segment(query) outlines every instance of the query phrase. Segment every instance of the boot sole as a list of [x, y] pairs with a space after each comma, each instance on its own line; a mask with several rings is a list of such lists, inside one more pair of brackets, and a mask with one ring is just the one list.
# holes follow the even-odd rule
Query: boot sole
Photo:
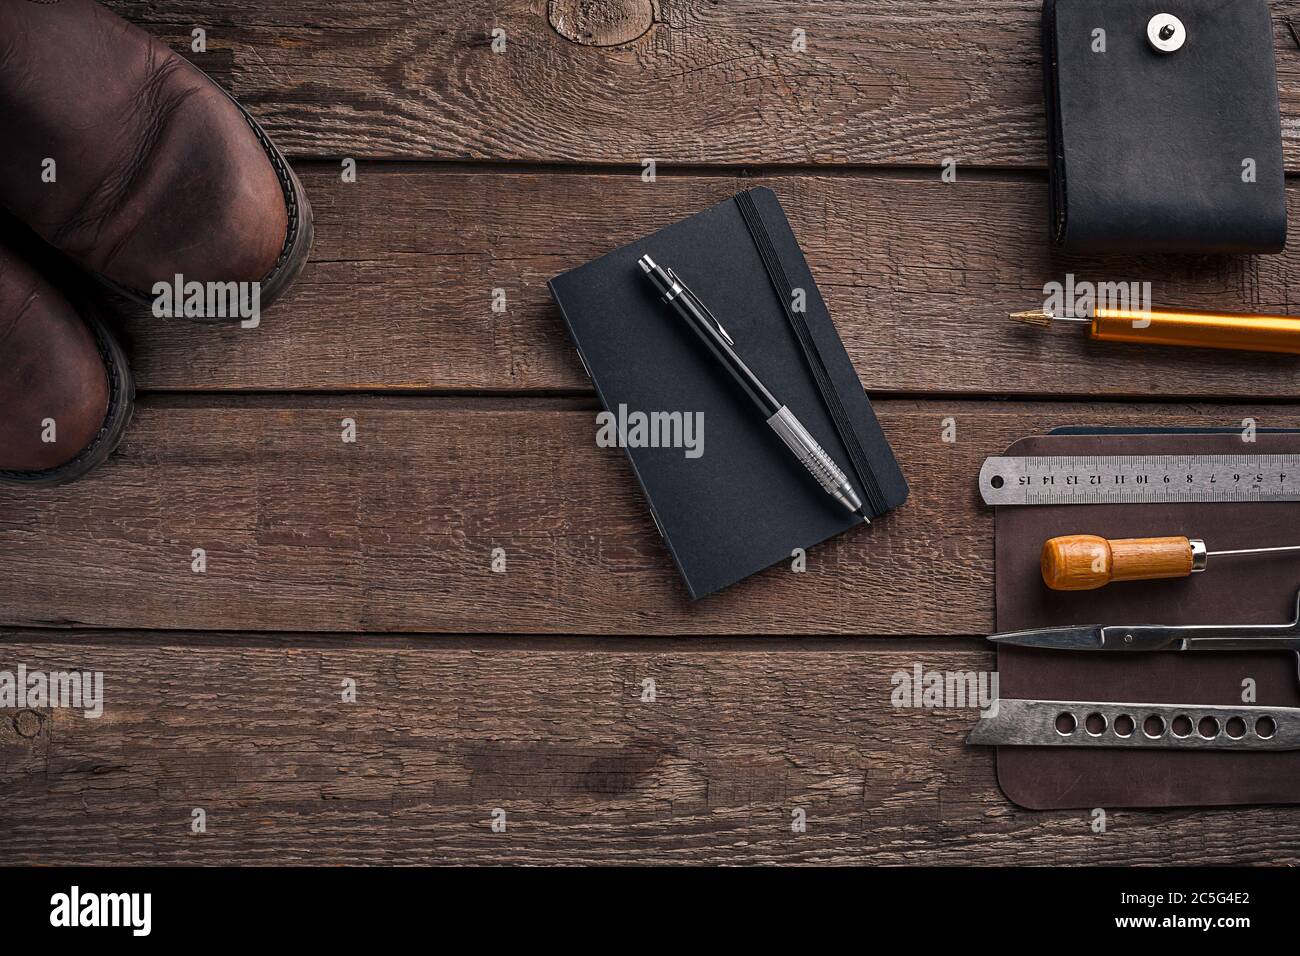
[[[248, 123], [271, 163], [283, 192], [288, 222], [285, 241], [280, 255], [269, 274], [260, 281], [259, 309], [269, 308], [296, 280], [307, 260], [314, 240], [314, 221], [311, 207], [301, 183], [283, 154], [255, 118], [223, 87], [205, 73], [205, 77], [233, 103]], [[101, 275], [94, 274], [97, 281], [114, 292], [142, 305], [152, 307], [154, 296], [119, 284]], [[198, 323], [227, 323], [240, 320], [226, 317], [186, 316], [188, 320]]]
[[0, 483], [36, 488], [51, 487], [76, 480], [106, 460], [119, 445], [133, 415], [135, 392], [134, 379], [124, 352], [116, 338], [93, 312], [79, 308], [79, 314], [91, 329], [104, 364], [109, 383], [109, 403], [104, 422], [92, 442], [70, 461], [54, 468], [37, 471], [0, 471]]

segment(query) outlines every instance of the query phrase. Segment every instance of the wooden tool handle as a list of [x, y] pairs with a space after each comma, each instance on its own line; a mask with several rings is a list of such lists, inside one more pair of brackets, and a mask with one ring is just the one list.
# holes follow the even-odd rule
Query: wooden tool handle
[[1094, 313], [1092, 332], [1096, 339], [1149, 344], [1300, 354], [1300, 318], [1289, 316], [1238, 314], [1223, 315], [1191, 311], [1145, 313], [1129, 310], [1098, 308]]
[[1098, 589], [1111, 581], [1144, 580], [1189, 576], [1193, 569], [1193, 549], [1191, 541], [1185, 537], [1165, 537], [1109, 540], [1096, 535], [1070, 535], [1050, 539], [1043, 546], [1041, 557], [1042, 578], [1049, 588], [1067, 591]]

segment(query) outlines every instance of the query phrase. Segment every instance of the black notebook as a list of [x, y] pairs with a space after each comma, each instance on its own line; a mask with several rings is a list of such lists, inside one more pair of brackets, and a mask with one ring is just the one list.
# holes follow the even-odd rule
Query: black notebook
[[[548, 283], [608, 416], [593, 425], [593, 442], [602, 424], [604, 444], [618, 432], [661, 534], [694, 599], [704, 596], [864, 522], [828, 496], [788, 451], [752, 402], [659, 296], [636, 262], [645, 253], [676, 273], [709, 308], [734, 341], [736, 351], [774, 395], [788, 406], [849, 478], [873, 518], [903, 503], [908, 488], [836, 331], [781, 206], [771, 189], [753, 189], [555, 278]], [[650, 447], [660, 436], [692, 441], [693, 447]], [[657, 412], [658, 427], [636, 429]]]

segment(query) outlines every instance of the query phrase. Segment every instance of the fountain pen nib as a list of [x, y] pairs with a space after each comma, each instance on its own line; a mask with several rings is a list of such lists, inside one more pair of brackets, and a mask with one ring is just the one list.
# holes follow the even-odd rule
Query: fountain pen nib
[[1008, 316], [1010, 320], [1046, 328], [1050, 328], [1054, 320], [1054, 316], [1049, 312], [1039, 309], [1012, 313]]

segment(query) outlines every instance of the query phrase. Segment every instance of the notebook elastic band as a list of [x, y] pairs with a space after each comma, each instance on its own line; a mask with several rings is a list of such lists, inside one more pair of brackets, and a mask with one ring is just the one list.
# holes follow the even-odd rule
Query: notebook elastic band
[[862, 485], [864, 496], [873, 516], [883, 513], [887, 508], [877, 478], [828, 371], [824, 358], [813, 337], [804, 314], [793, 309], [794, 290], [751, 193], [747, 191], [736, 194], [734, 198], [757, 248], [766, 271], [789, 323], [794, 331], [824, 404], [847, 451], [853, 468]]

